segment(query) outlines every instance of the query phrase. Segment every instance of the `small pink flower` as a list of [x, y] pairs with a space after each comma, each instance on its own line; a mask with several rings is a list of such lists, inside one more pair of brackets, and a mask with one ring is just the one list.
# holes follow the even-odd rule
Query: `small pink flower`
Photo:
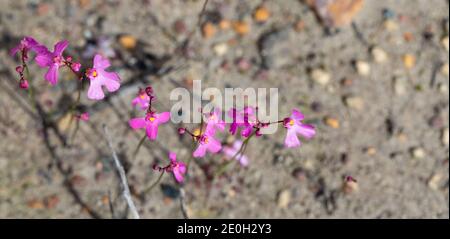
[[206, 128], [206, 132], [211, 132], [209, 133], [214, 134], [216, 129], [221, 130], [219, 131], [224, 131], [225, 127], [225, 123], [222, 119], [222, 113], [220, 109], [218, 108], [217, 108], [213, 110], [215, 111], [206, 114], [207, 118], [206, 123], [207, 123]]
[[140, 108], [140, 109], [144, 110], [148, 109], [149, 105], [150, 99], [149, 95], [145, 92], [147, 91], [140, 90], [137, 96], [137, 97], [132, 100], [132, 105], [135, 107], [137, 104]]
[[157, 137], [159, 124], [162, 124], [167, 122], [170, 118], [170, 112], [165, 112], [161, 113], [147, 113], [146, 117], [138, 118], [134, 118], [129, 121], [129, 124], [132, 129], [135, 129], [146, 128], [146, 132], [147, 136], [150, 140], [155, 140]]
[[43, 46], [36, 47], [37, 54], [36, 59], [37, 64], [41, 67], [44, 68], [48, 67], [49, 68], [47, 72], [44, 77], [48, 81], [53, 85], [56, 85], [58, 81], [58, 71], [60, 67], [65, 65], [65, 60], [62, 55], [63, 51], [67, 48], [68, 44], [68, 40], [64, 40], [57, 43], [54, 48], [54, 52], [50, 52], [48, 49]]
[[23, 56], [25, 60], [28, 58], [27, 53], [31, 50], [35, 50], [35, 49], [39, 44], [36, 40], [31, 37], [24, 37], [17, 46], [10, 50], [10, 55], [13, 56], [17, 54], [17, 52], [23, 52], [24, 54], [24, 56]]
[[298, 138], [297, 134], [299, 134], [308, 139], [312, 138], [315, 134], [316, 132], [314, 126], [306, 124], [304, 124], [301, 122], [304, 118], [304, 115], [299, 111], [295, 109], [292, 112], [292, 113], [291, 117], [284, 119], [283, 125], [287, 130], [287, 135], [285, 139], [285, 146], [291, 148], [289, 147], [293, 147], [300, 146], [301, 144], [300, 140]]
[[242, 110], [237, 110], [234, 108], [230, 109], [228, 113], [229, 117], [233, 119], [233, 121], [231, 125], [229, 130], [232, 135], [236, 134], [237, 130], [242, 127], [241, 134], [244, 137], [248, 137], [252, 133], [253, 127], [257, 123], [256, 118], [253, 107], [246, 107]]
[[219, 152], [220, 151], [222, 147], [220, 142], [214, 138], [214, 133], [213, 135], [211, 131], [207, 131], [202, 135], [198, 136], [198, 145], [197, 149], [193, 152], [193, 157], [197, 158], [204, 157], [207, 151], [214, 154]]
[[88, 98], [94, 100], [99, 100], [103, 99], [105, 95], [103, 91], [102, 86], [106, 86], [106, 89], [110, 92], [117, 91], [120, 87], [120, 79], [117, 73], [113, 72], [107, 72], [106, 69], [111, 65], [108, 59], [98, 54], [94, 56], [93, 68], [89, 69], [86, 73], [90, 80], [90, 86], [88, 90]]
[[236, 155], [235, 159], [244, 167], [246, 167], [248, 164], [248, 158], [242, 153], [237, 154], [241, 148], [243, 143], [242, 141], [238, 140], [237, 140], [233, 143], [232, 147], [228, 146], [225, 146], [223, 150], [223, 151], [225, 155], [228, 159], [231, 159]]
[[176, 180], [176, 181], [180, 183], [184, 181], [184, 175], [186, 172], [186, 167], [185, 163], [176, 160], [176, 154], [170, 151], [169, 156], [171, 163], [170, 167], [174, 176]]
[[85, 112], [81, 114], [76, 117], [78, 120], [83, 121], [88, 121], [90, 118], [90, 116], [88, 112]]

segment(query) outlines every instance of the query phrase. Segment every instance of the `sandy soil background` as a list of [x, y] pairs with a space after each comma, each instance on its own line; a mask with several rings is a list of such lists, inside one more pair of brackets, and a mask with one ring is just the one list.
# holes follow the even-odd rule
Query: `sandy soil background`
[[[190, 177], [185, 185], [187, 212], [191, 218], [449, 218], [448, 121], [449, 117], [448, 34], [448, 0], [365, 0], [361, 9], [352, 9], [347, 13], [337, 12], [335, 18], [351, 18], [353, 23], [330, 25], [320, 20], [306, 1], [288, 0], [270, 1], [210, 0], [198, 28], [196, 23], [203, 4], [202, 0], [141, 0], [135, 1], [101, 0], [57, 1], [31, 0], [1, 0], [0, 5], [0, 218], [112, 218], [108, 201], [114, 201], [115, 217], [123, 216], [123, 201], [118, 195], [118, 180], [110, 163], [111, 157], [102, 134], [101, 124], [108, 125], [126, 170], [138, 209], [144, 218], [181, 218], [178, 186], [171, 176], [165, 175], [160, 185], [147, 194], [141, 193], [158, 178], [158, 173], [152, 170], [152, 164], [167, 162], [167, 150], [176, 150], [180, 159], [188, 158], [191, 151], [188, 138], [180, 139], [176, 133], [177, 125], [169, 124], [160, 127], [159, 142], [147, 142], [134, 160], [131, 156], [143, 132], [132, 132], [127, 125], [128, 119], [136, 113], [129, 104], [139, 88], [151, 83], [159, 97], [156, 107], [160, 110], [169, 110], [172, 104], [169, 100], [170, 91], [179, 86], [190, 87], [192, 80], [202, 80], [202, 87], [278, 87], [280, 95], [279, 116], [284, 117], [296, 106], [305, 113], [309, 122], [316, 125], [318, 134], [313, 140], [304, 140], [301, 148], [283, 149], [284, 130], [251, 142], [247, 152], [251, 164], [245, 169], [234, 165], [221, 179], [211, 180], [212, 170], [223, 160], [222, 156], [205, 158], [190, 164]], [[76, 95], [76, 82], [68, 72], [62, 73], [60, 85], [52, 87], [42, 79], [44, 70], [31, 66], [38, 105], [41, 110], [51, 113], [43, 123], [41, 111], [32, 105], [26, 93], [18, 89], [14, 68], [19, 62], [8, 55], [8, 50], [27, 34], [50, 46], [62, 38], [70, 41], [69, 53], [87, 65], [94, 51], [109, 56], [123, 83], [119, 92], [98, 103], [89, 101], [84, 90], [81, 101], [84, 107], [91, 115], [90, 121], [82, 123], [72, 147], [63, 146], [54, 129], [66, 134], [68, 125], [66, 112]], [[357, 180], [357, 184], [346, 184], [343, 178], [349, 174]]]

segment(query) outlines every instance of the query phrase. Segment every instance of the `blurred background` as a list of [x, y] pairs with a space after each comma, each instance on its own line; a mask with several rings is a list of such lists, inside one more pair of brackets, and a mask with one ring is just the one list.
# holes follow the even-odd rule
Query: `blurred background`
[[[130, 104], [140, 87], [152, 85], [159, 99], [155, 106], [159, 111], [170, 110], [169, 92], [176, 87], [191, 88], [192, 80], [201, 80], [203, 87], [279, 88], [279, 117], [287, 116], [294, 107], [301, 109], [308, 121], [317, 127], [317, 136], [311, 140], [304, 140], [301, 148], [287, 149], [283, 147], [284, 131], [252, 141], [246, 151], [250, 164], [244, 169], [235, 164], [220, 178], [213, 178], [213, 172], [223, 160], [223, 155], [193, 161], [189, 167], [189, 177], [184, 186], [186, 209], [190, 218], [449, 218], [449, 91], [449, 39], [449, 2], [445, 0], [246, 0], [209, 0], [203, 12], [204, 0], [71, 0], [63, 1], [41, 0], [1, 0], [0, 5], [0, 218], [112, 218], [110, 204], [114, 205], [114, 217], [125, 217], [124, 206], [108, 148], [102, 134], [102, 123], [108, 126], [125, 169], [137, 207], [144, 218], [181, 218], [179, 187], [171, 175], [165, 175], [161, 183], [150, 192], [144, 192], [160, 175], [152, 169], [153, 164], [166, 165], [168, 149], [177, 152], [179, 160], [186, 160], [191, 153], [189, 138], [178, 138], [175, 124], [160, 126], [159, 141], [145, 143], [135, 159], [132, 153], [143, 134], [129, 129], [127, 121], [137, 113]], [[30, 36], [52, 48], [58, 40], [67, 39], [70, 43], [67, 53], [89, 67], [93, 55], [98, 52], [108, 57], [123, 81], [121, 89], [98, 103], [86, 99], [86, 87], [82, 94], [80, 110], [91, 114], [90, 121], [80, 123], [75, 140], [67, 146], [67, 137], [73, 130], [68, 110], [76, 98], [77, 82], [68, 71], [62, 71], [59, 84], [52, 88], [43, 78], [44, 70], [31, 63], [36, 104], [31, 102], [26, 92], [18, 88], [18, 77], [14, 70], [19, 61], [7, 54], [24, 36]], [[345, 182], [348, 175], [358, 182]]]

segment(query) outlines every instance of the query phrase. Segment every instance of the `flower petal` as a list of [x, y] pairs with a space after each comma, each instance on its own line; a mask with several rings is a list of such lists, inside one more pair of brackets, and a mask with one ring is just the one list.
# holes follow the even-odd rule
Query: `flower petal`
[[39, 53], [38, 53], [35, 59], [35, 60], [39, 67], [41, 67], [41, 68], [50, 66], [53, 62], [52, 61], [52, 56], [50, 52], [47, 52], [43, 51]]
[[101, 72], [97, 79], [99, 82], [100, 80], [102, 84], [106, 86], [106, 87], [109, 92], [113, 92], [117, 91], [120, 87], [120, 84], [118, 76], [116, 73], [106, 72]]
[[154, 140], [156, 140], [158, 133], [158, 124], [154, 122], [152, 123], [147, 124], [146, 132], [149, 139], [153, 141]]
[[182, 181], [183, 183], [184, 178], [182, 174], [178, 169], [174, 169], [173, 172], [175, 178], [177, 182], [181, 183]]
[[104, 94], [102, 87], [102, 82], [96, 79], [91, 79], [90, 81], [90, 85], [88, 90], [88, 94], [87, 95], [89, 99], [94, 100], [99, 100], [103, 99], [105, 95]]
[[62, 53], [67, 47], [69, 43], [67, 40], [63, 40], [59, 42], [55, 45], [54, 50], [54, 55], [62, 55]]
[[169, 152], [169, 158], [171, 161], [172, 162], [176, 162], [176, 155], [177, 157], [176, 153], [172, 152]]
[[98, 54], [96, 54], [94, 58], [94, 61], [93, 68], [98, 69], [105, 69], [109, 67], [111, 65], [108, 59], [103, 57], [102, 55]]
[[193, 157], [197, 158], [204, 157], [206, 153], [206, 146], [202, 144], [199, 144], [199, 146], [197, 148], [193, 153]]
[[134, 118], [130, 120], [129, 119], [129, 124], [132, 129], [137, 129], [144, 128], [146, 127], [146, 123], [145, 118]]
[[293, 109], [292, 112], [292, 118], [296, 119], [297, 120], [302, 120], [304, 119], [304, 115], [298, 110], [297, 109]]
[[306, 124], [302, 124], [296, 127], [296, 132], [309, 139], [315, 136], [316, 132], [314, 126], [312, 125]]
[[207, 146], [208, 151], [212, 153], [216, 153], [220, 151], [222, 147], [220, 142], [215, 139], [211, 137], [210, 136]]
[[56, 85], [58, 80], [58, 71], [59, 67], [56, 65], [52, 65], [48, 70], [44, 77], [47, 81], [49, 81], [52, 85]]
[[164, 112], [157, 114], [158, 123], [166, 123], [170, 118], [170, 112]]
[[296, 131], [288, 128], [287, 133], [285, 140], [285, 146], [289, 148], [299, 146], [301, 145], [300, 141], [297, 136], [296, 133]]

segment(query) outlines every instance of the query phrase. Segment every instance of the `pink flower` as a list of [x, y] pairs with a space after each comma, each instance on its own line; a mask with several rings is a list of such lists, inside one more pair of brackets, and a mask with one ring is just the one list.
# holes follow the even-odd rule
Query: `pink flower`
[[78, 72], [80, 70], [81, 66], [82, 65], [78, 62], [75, 62], [71, 64], [71, 67], [73, 71]]
[[90, 117], [89, 113], [87, 112], [85, 112], [81, 114], [76, 117], [78, 120], [83, 121], [88, 121]]
[[140, 109], [144, 110], [148, 109], [150, 100], [150, 98], [146, 92], [142, 90], [140, 90], [137, 96], [137, 97], [132, 100], [132, 105], [134, 106], [139, 105]]
[[159, 114], [155, 113], [147, 113], [146, 117], [138, 118], [134, 118], [129, 121], [129, 124], [132, 129], [135, 129], [146, 128], [146, 133], [148, 137], [150, 140], [154, 140], [157, 138], [158, 130], [158, 125], [161, 124], [166, 123], [170, 118], [170, 112], [164, 112]]
[[89, 69], [86, 73], [90, 80], [90, 86], [88, 90], [88, 98], [94, 100], [99, 100], [103, 99], [105, 95], [103, 91], [102, 86], [106, 86], [106, 89], [110, 92], [117, 91], [120, 87], [120, 79], [117, 73], [113, 72], [107, 72], [106, 69], [111, 65], [108, 59], [98, 54], [94, 56], [93, 68]]
[[314, 136], [316, 132], [314, 126], [306, 124], [304, 124], [301, 122], [304, 118], [304, 115], [299, 111], [295, 109], [292, 112], [292, 113], [291, 117], [284, 119], [284, 120], [283, 124], [286, 129], [287, 127], [287, 135], [285, 139], [285, 146], [291, 148], [289, 147], [293, 147], [300, 146], [301, 144], [300, 140], [298, 138], [297, 134], [299, 134], [306, 138], [310, 139]]
[[237, 140], [233, 143], [232, 147], [228, 146], [225, 146], [223, 150], [223, 151], [225, 155], [229, 159], [231, 159], [236, 155], [235, 159], [244, 167], [248, 165], [248, 158], [242, 153], [237, 154], [241, 148], [243, 143], [242, 141], [238, 140]]
[[184, 179], [184, 175], [186, 172], [186, 167], [185, 163], [176, 160], [176, 154], [172, 152], [170, 152], [169, 155], [169, 157], [171, 161], [171, 167], [170, 165], [173, 174], [177, 182], [181, 183]]
[[230, 116], [233, 120], [229, 130], [232, 135], [236, 134], [237, 130], [242, 127], [241, 135], [244, 137], [248, 137], [252, 133], [253, 127], [257, 122], [256, 121], [256, 117], [254, 113], [254, 109], [251, 107], [246, 107], [242, 110], [237, 111], [234, 107], [228, 112], [229, 118]]
[[206, 131], [212, 133], [210, 134], [214, 134], [216, 129], [221, 130], [219, 131], [224, 131], [225, 127], [225, 123], [222, 119], [222, 113], [220, 109], [219, 108], [215, 108], [213, 112], [209, 113], [207, 113], [207, 118], [206, 123], [207, 121], [206, 130]]
[[207, 151], [211, 153], [216, 153], [220, 151], [222, 147], [220, 142], [214, 138], [214, 135], [212, 131], [206, 131], [204, 134], [197, 137], [199, 142], [198, 141], [198, 146], [196, 150], [193, 153], [193, 157], [197, 158], [204, 157]]
[[43, 46], [38, 46], [36, 49], [37, 52], [36, 61], [39, 66], [43, 68], [47, 67], [49, 68], [47, 72], [44, 77], [48, 81], [53, 85], [56, 85], [58, 81], [58, 71], [60, 67], [65, 65], [65, 60], [62, 54], [65, 49], [68, 45], [68, 40], [64, 40], [57, 43], [54, 48], [54, 52], [50, 52], [48, 49]]
[[16, 55], [17, 52], [22, 52], [24, 53], [24, 57], [25, 61], [28, 57], [27, 56], [28, 51], [31, 50], [35, 50], [35, 49], [39, 44], [36, 40], [31, 37], [24, 37], [17, 46], [10, 50], [10, 55], [12, 56]]

